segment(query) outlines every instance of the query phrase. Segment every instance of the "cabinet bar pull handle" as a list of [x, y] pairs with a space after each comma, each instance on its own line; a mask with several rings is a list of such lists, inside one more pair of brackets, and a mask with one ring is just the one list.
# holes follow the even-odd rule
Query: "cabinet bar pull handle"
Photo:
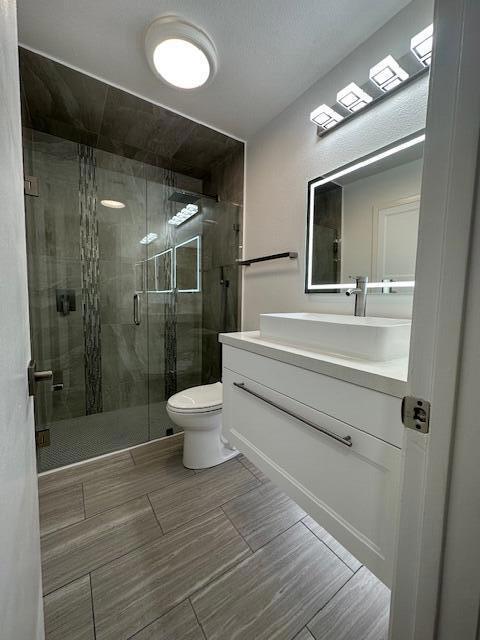
[[340, 436], [333, 432], [317, 425], [302, 417], [301, 417], [250, 389], [243, 383], [234, 382], [233, 385], [243, 391], [252, 395], [275, 408], [283, 412], [297, 420], [334, 439], [335, 440], [348, 447], [352, 447], [353, 443], [350, 435]]

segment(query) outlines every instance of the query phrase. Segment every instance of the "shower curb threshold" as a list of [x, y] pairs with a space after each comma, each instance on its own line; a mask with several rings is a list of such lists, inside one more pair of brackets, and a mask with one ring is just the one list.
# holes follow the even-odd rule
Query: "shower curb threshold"
[[90, 462], [109, 458], [119, 454], [144, 447], [158, 441], [165, 441], [171, 439], [179, 438], [179, 439], [183, 438], [183, 431], [168, 436], [164, 436], [157, 438], [135, 445], [97, 456], [93, 457], [66, 465], [41, 472], [36, 475], [39, 477], [44, 477], [52, 474], [64, 469], [69, 469], [83, 465]]

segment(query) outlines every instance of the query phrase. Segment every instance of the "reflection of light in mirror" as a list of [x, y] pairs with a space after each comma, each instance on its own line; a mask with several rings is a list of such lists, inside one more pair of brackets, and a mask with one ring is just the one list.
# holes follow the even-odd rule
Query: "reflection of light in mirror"
[[[351, 288], [351, 284], [339, 284], [317, 285], [312, 283], [313, 263], [314, 209], [315, 188], [336, 180], [357, 170], [363, 168], [425, 141], [425, 134], [421, 134], [403, 142], [353, 164], [347, 167], [311, 183], [309, 189], [309, 210], [308, 217], [309, 221], [308, 232], [308, 253], [307, 276], [307, 284], [308, 290], [334, 290]], [[407, 281], [403, 282], [396, 282], [394, 287], [411, 287], [415, 285], [412, 281]], [[381, 288], [385, 287], [385, 283], [369, 283], [368, 288]]]
[[409, 77], [409, 75], [397, 62], [390, 54], [376, 65], [370, 69], [369, 76], [371, 81], [384, 92], [391, 90]]
[[118, 209], [125, 208], [126, 205], [123, 202], [119, 201], [111, 200], [107, 199], [103, 199], [102, 201], [101, 199], [101, 203], [104, 207]]
[[411, 50], [419, 61], [425, 66], [429, 66], [431, 62], [432, 49], [433, 43], [433, 24], [431, 24], [411, 39]]
[[168, 224], [176, 226], [180, 225], [196, 214], [198, 211], [198, 206], [194, 204], [187, 204], [183, 209], [170, 219], [168, 220]]
[[147, 245], [154, 241], [158, 238], [158, 234], [154, 233], [148, 233], [147, 235], [142, 238], [139, 242], [141, 243], [139, 244]]

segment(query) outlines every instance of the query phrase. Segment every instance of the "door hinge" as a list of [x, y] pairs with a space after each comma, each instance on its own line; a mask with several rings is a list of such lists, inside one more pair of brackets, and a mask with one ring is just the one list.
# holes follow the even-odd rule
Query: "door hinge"
[[35, 432], [35, 436], [36, 446], [37, 448], [41, 448], [50, 446], [50, 430], [48, 429], [43, 429], [45, 430], [40, 430]]
[[406, 396], [402, 399], [401, 412], [401, 418], [405, 427], [412, 429], [421, 433], [429, 433], [430, 417], [430, 411], [431, 407], [430, 402], [417, 397], [410, 396]]
[[24, 191], [25, 195], [33, 196], [38, 197], [39, 195], [39, 181], [38, 177], [30, 176], [25, 175], [24, 178]]

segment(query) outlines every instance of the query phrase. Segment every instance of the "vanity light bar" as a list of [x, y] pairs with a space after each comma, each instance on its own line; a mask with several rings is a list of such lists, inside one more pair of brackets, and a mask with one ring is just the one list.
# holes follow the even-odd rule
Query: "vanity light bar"
[[170, 219], [168, 220], [168, 224], [176, 226], [180, 225], [196, 214], [198, 211], [198, 206], [194, 204], [187, 204], [183, 209]]
[[411, 50], [419, 61], [425, 66], [429, 66], [431, 63], [433, 40], [433, 24], [430, 25], [414, 36], [411, 40]]
[[343, 106], [344, 108], [353, 113], [359, 110], [371, 102], [373, 98], [356, 84], [353, 82], [337, 93], [337, 102]]
[[310, 113], [310, 120], [315, 124], [321, 127], [326, 130], [332, 128], [339, 122], [343, 120], [343, 116], [338, 113], [326, 104], [322, 104]]
[[386, 92], [392, 89], [400, 84], [410, 76], [398, 63], [391, 55], [389, 55], [369, 70], [369, 79], [379, 88], [383, 91]]

